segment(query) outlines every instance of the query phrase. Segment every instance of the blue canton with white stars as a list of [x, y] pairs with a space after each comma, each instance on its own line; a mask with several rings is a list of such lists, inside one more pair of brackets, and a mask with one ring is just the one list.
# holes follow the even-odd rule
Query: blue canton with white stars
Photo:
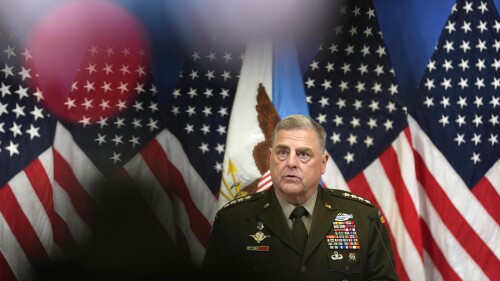
[[497, 12], [491, 1], [460, 1], [453, 7], [452, 12], [443, 30], [432, 57], [427, 65], [427, 69], [419, 87], [418, 100], [415, 110], [415, 118], [421, 127], [465, 182], [470, 189], [474, 186], [500, 157], [499, 137], [500, 133], [500, 23]]

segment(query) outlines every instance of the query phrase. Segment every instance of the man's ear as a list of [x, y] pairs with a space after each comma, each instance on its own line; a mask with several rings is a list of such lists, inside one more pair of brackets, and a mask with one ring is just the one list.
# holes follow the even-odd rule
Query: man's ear
[[323, 152], [322, 159], [322, 169], [321, 174], [324, 174], [326, 170], [326, 166], [328, 161], [329, 156], [327, 152], [325, 152], [324, 154]]

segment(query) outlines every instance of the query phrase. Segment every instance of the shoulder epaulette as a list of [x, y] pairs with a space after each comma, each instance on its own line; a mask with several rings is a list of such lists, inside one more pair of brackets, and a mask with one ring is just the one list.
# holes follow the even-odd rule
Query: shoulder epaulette
[[363, 203], [372, 207], [376, 207], [370, 201], [360, 196], [358, 196], [350, 192], [344, 190], [334, 189], [327, 189], [330, 193], [332, 195], [345, 199], [353, 200], [354, 201]]
[[260, 192], [256, 193], [238, 198], [235, 199], [230, 201], [223, 206], [220, 210], [224, 210], [234, 206], [239, 205], [243, 203], [254, 201], [260, 198], [261, 198], [264, 193], [265, 192]]

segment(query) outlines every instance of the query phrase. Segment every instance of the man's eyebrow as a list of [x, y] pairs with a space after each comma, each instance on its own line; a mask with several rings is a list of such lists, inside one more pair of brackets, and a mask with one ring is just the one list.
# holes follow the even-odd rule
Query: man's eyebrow
[[312, 148], [306, 147], [300, 147], [302, 148], [297, 148], [296, 151], [303, 152], [311, 152], [313, 151]]
[[285, 145], [281, 144], [277, 144], [276, 147], [276, 148], [281, 149], [289, 149], [289, 147]]

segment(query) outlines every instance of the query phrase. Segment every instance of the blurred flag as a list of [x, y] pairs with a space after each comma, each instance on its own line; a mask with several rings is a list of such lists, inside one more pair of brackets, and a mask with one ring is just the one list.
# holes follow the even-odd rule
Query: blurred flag
[[421, 82], [410, 122], [414, 148], [418, 184], [420, 197], [422, 235], [427, 279], [432, 280], [497, 280], [500, 273], [500, 214], [499, 210], [500, 200], [500, 128], [500, 88], [500, 20], [492, 1], [466, 1], [458, 0], [443, 30], [435, 51], [427, 66], [427, 70]]
[[371, 1], [342, 1], [338, 9], [333, 26], [311, 63], [304, 79], [311, 117], [325, 127], [327, 134], [327, 150], [331, 157], [323, 181], [328, 188], [344, 189], [366, 198], [379, 207], [384, 214], [393, 243], [397, 271], [401, 280], [421, 280], [424, 273], [422, 242], [420, 235], [418, 206], [419, 200], [416, 188], [413, 159], [405, 110], [397, 100], [398, 89], [387, 50], [380, 32], [375, 11]]

